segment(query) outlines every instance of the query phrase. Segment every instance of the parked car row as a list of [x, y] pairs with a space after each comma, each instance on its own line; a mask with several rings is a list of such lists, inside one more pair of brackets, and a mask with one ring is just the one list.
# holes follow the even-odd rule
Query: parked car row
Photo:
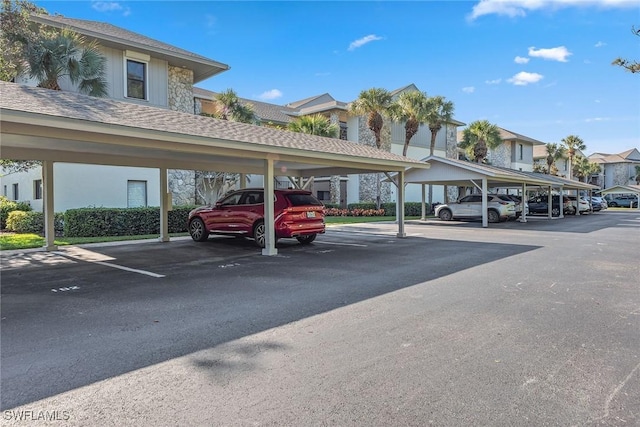
[[636, 196], [628, 195], [616, 195], [618, 196], [609, 197], [605, 196], [609, 207], [626, 207], [630, 208], [634, 207], [638, 207], [638, 200]]

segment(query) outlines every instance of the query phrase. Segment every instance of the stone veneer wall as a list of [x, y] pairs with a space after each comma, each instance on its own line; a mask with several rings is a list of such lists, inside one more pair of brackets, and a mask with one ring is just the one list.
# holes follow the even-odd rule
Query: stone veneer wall
[[498, 167], [511, 168], [511, 143], [507, 142], [502, 144], [495, 149], [490, 150], [489, 160], [491, 165]]
[[[340, 175], [335, 175], [330, 177], [330, 202], [333, 204], [340, 204], [341, 200], [340, 181]], [[330, 116], [330, 122], [336, 126], [340, 127], [340, 122], [338, 114], [334, 112]]]
[[[446, 126], [446, 158], [458, 159], [457, 142], [457, 128], [454, 126]], [[459, 197], [459, 192], [457, 187], [453, 186], [445, 186], [446, 190], [446, 198], [445, 203], [451, 200], [457, 200]]]
[[[359, 196], [360, 202], [376, 202], [378, 193], [378, 182], [384, 178], [383, 173], [374, 173], [370, 174], [359, 174]], [[358, 118], [358, 143], [375, 147], [376, 146], [375, 135], [368, 127], [365, 115]], [[391, 122], [385, 118], [382, 130], [381, 139], [382, 145], [381, 150], [390, 151], [391, 147]], [[380, 203], [391, 202], [391, 183], [383, 181], [380, 185]]]
[[631, 174], [629, 170], [629, 165], [625, 163], [619, 163], [613, 165], [612, 169], [613, 177], [613, 186], [620, 185], [628, 185], [629, 183]]
[[[179, 111], [190, 114], [194, 114], [195, 106], [193, 92], [193, 71], [177, 67], [169, 66], [168, 71], [168, 94], [169, 108], [175, 111]], [[169, 190], [172, 194], [173, 202], [174, 205], [194, 205], [196, 202], [196, 172], [191, 170], [168, 170], [168, 182]]]

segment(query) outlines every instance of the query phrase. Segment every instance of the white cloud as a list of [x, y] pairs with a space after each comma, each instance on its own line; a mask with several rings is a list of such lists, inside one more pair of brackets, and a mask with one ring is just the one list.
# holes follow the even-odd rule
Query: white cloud
[[121, 3], [117, 2], [99, 1], [93, 1], [91, 7], [95, 10], [102, 13], [107, 12], [118, 12], [122, 11], [124, 16], [128, 16], [131, 12], [129, 7], [124, 7]]
[[632, 8], [637, 7], [637, 2], [633, 0], [480, 0], [473, 8], [467, 18], [472, 21], [481, 16], [493, 14], [507, 16], [512, 18], [517, 17], [524, 17], [529, 12], [540, 10], [554, 10], [566, 7], [591, 7], [614, 8]]
[[536, 83], [542, 79], [543, 79], [543, 75], [536, 73], [520, 72], [515, 75], [511, 78], [507, 80], [508, 82], [518, 86], [525, 86], [529, 84]]
[[530, 58], [523, 57], [517, 56], [514, 58], [514, 62], [520, 64], [525, 64], [529, 62], [530, 60]]
[[497, 78], [499, 79], [490, 80], [486, 80], [485, 83], [491, 85], [500, 84], [502, 80], [501, 78]]
[[474, 93], [475, 91], [475, 87], [471, 86], [467, 87], [463, 87], [462, 90], [465, 93]]
[[271, 100], [279, 98], [283, 96], [282, 92], [280, 90], [276, 89], [272, 89], [272, 90], [267, 91], [258, 96], [259, 99], [266, 100]]
[[599, 41], [593, 46], [597, 48], [600, 47], [606, 46], [606, 43], [601, 41]]
[[350, 43], [348, 50], [352, 51], [364, 45], [374, 41], [382, 40], [383, 38], [374, 34], [371, 34], [354, 41]]
[[588, 118], [584, 120], [586, 123], [597, 122], [609, 121], [611, 119], [607, 117], [596, 117], [594, 118]]
[[530, 47], [528, 52], [529, 56], [542, 58], [548, 60], [553, 60], [561, 62], [568, 62], [567, 57], [573, 54], [564, 46], [559, 46], [559, 47], [544, 49], [546, 48], [538, 49], [534, 47]]
[[331, 73], [329, 72], [319, 72], [315, 73], [315, 76], [318, 77], [323, 77], [331, 75]]
[[213, 15], [209, 14], [206, 14], [205, 16], [206, 24], [205, 24], [207, 28], [212, 28], [216, 26], [217, 22], [217, 17]]

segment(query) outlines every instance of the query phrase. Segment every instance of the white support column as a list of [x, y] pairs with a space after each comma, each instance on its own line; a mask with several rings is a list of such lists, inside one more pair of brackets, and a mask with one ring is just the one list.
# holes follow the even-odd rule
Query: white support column
[[160, 195], [160, 235], [158, 240], [161, 242], [169, 242], [170, 240], [168, 229], [168, 212], [172, 203], [171, 198], [171, 194], [168, 190], [168, 172], [166, 168], [160, 168], [159, 171]]
[[525, 223], [527, 222], [526, 215], [526, 208], [528, 199], [527, 194], [527, 188], [526, 183], [523, 183], [522, 190], [521, 205], [522, 213], [521, 211], [521, 216], [519, 220], [520, 222]]
[[44, 249], [48, 251], [58, 250], [58, 248], [55, 244], [55, 228], [54, 193], [54, 162], [50, 161], [43, 161], [42, 166], [43, 192], [44, 218], [45, 244]]
[[421, 184], [421, 220], [424, 221], [426, 220], [426, 184]]
[[275, 185], [274, 166], [274, 160], [268, 157], [264, 162], [264, 214], [265, 236], [265, 246], [262, 250], [262, 255], [271, 256], [277, 255], [277, 250], [275, 246], [276, 241], [275, 234], [275, 228], [274, 224], [275, 220], [274, 207], [274, 189]]
[[[559, 189], [559, 218], [564, 218], [564, 191], [562, 185]], [[578, 215], [579, 209], [579, 197], [577, 197], [577, 204], [576, 215]]]
[[246, 174], [244, 173], [240, 173], [239, 179], [239, 183], [240, 189], [245, 189], [247, 186], [247, 181]]
[[487, 198], [488, 190], [488, 182], [485, 176], [482, 180], [482, 227], [487, 229], [488, 225], [488, 202]]
[[404, 171], [400, 171], [397, 175], [397, 197], [396, 206], [398, 229], [397, 238], [405, 238], [406, 236], [404, 227], [405, 217], [405, 209], [404, 205], [405, 191]]
[[552, 203], [552, 188], [550, 185], [548, 188], [548, 218], [551, 219], [553, 218], [552, 213], [553, 204]]

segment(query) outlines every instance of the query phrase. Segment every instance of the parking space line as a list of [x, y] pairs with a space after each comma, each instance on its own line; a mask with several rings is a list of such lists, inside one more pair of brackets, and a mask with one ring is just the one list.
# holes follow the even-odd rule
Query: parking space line
[[141, 274], [146, 275], [157, 278], [161, 278], [166, 276], [164, 275], [158, 274], [143, 270], [135, 269], [115, 264], [100, 261], [96, 261], [95, 264], [97, 264], [127, 271]]
[[331, 242], [319, 241], [316, 240], [315, 243], [326, 244], [330, 245], [347, 246], [363, 247], [367, 247], [367, 245], [360, 244], [344, 243]]

